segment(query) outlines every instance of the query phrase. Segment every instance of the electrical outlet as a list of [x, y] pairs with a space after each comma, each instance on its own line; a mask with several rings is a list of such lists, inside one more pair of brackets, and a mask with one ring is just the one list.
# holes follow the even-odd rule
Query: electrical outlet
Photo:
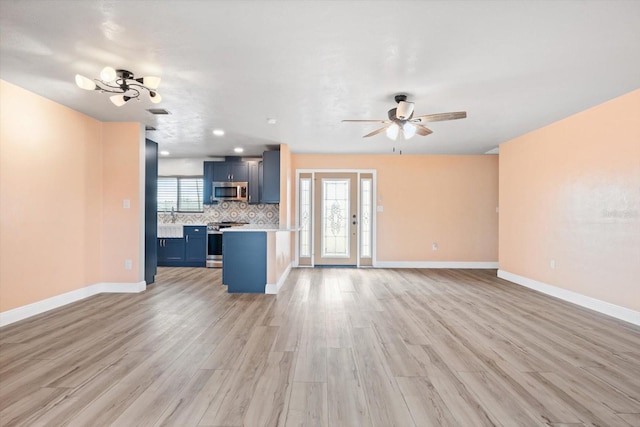
[[437, 242], [433, 242], [435, 243], [432, 243], [432, 249], [433, 251], [437, 251], [438, 250], [438, 246]]
[[123, 199], [123, 208], [128, 209], [129, 209], [131, 205], [130, 204], [130, 199]]
[[131, 270], [132, 268], [132, 260], [130, 259], [126, 259], [124, 263], [124, 266], [126, 270]]
[[550, 262], [550, 267], [551, 269], [555, 269], [556, 267], [556, 260], [554, 259], [553, 258]]

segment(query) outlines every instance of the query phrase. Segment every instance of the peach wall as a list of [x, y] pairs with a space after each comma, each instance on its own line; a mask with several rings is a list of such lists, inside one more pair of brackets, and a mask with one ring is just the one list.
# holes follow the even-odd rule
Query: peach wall
[[[498, 222], [496, 211], [498, 204], [498, 156], [488, 155], [479, 156], [377, 155], [314, 155], [292, 154], [292, 170], [305, 169], [375, 169], [377, 173], [377, 204], [383, 206], [383, 212], [377, 212], [377, 262], [421, 261], [446, 262], [496, 262], [498, 258], [497, 236]], [[438, 251], [432, 251], [432, 242], [438, 242]]]
[[[634, 310], [640, 310], [640, 89], [500, 145], [500, 269], [521, 276]], [[555, 260], [555, 268], [550, 267]]]
[[[0, 313], [102, 282], [138, 282], [141, 271], [139, 255], [141, 247], [140, 232], [139, 182], [141, 170], [139, 166], [140, 124], [103, 123], [4, 81], [0, 81]], [[131, 210], [122, 212], [122, 199], [131, 197]], [[125, 256], [133, 260], [132, 271], [124, 271]]]
[[60, 294], [100, 281], [101, 274], [102, 178], [101, 123], [91, 118], [6, 82], [0, 81], [0, 312]]
[[292, 180], [291, 171], [291, 154], [287, 144], [280, 144], [280, 188], [279, 221], [280, 225], [287, 227], [291, 225], [291, 219], [289, 206], [291, 199]]
[[[139, 179], [140, 171], [140, 133], [141, 125], [137, 123], [103, 123], [103, 202], [102, 277], [104, 282], [116, 282], [133, 283], [141, 280], [139, 273], [144, 267], [144, 259], [140, 259], [140, 247], [143, 243], [140, 238], [140, 211], [145, 208], [141, 204]], [[125, 270], [125, 260], [132, 260], [132, 270]], [[130, 208], [124, 208], [124, 200], [129, 200]]]

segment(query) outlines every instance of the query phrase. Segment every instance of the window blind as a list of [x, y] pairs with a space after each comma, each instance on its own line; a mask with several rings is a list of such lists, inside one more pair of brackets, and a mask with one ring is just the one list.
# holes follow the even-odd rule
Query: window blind
[[202, 177], [158, 177], [157, 190], [158, 203], [156, 208], [160, 212], [169, 212], [173, 209], [176, 212], [203, 212], [203, 181]]

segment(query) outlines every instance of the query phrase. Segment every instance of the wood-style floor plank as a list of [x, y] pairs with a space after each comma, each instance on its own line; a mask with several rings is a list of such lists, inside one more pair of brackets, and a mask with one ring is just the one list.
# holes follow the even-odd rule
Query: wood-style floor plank
[[496, 278], [496, 270], [344, 269], [294, 269], [277, 295], [229, 294], [221, 283], [221, 270], [198, 268], [160, 268], [156, 283], [140, 294], [101, 294], [0, 329], [0, 425], [5, 426], [262, 426], [557, 426], [640, 426], [640, 328]]

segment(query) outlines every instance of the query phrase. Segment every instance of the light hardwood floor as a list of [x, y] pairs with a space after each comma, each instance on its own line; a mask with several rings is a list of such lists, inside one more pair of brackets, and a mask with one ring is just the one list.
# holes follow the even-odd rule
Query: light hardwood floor
[[461, 270], [294, 269], [278, 296], [228, 294], [220, 281], [220, 269], [161, 268], [155, 284], [142, 294], [103, 294], [0, 329], [0, 425], [71, 426], [402, 426], [640, 426], [640, 328], [537, 293], [496, 278], [495, 271]]

